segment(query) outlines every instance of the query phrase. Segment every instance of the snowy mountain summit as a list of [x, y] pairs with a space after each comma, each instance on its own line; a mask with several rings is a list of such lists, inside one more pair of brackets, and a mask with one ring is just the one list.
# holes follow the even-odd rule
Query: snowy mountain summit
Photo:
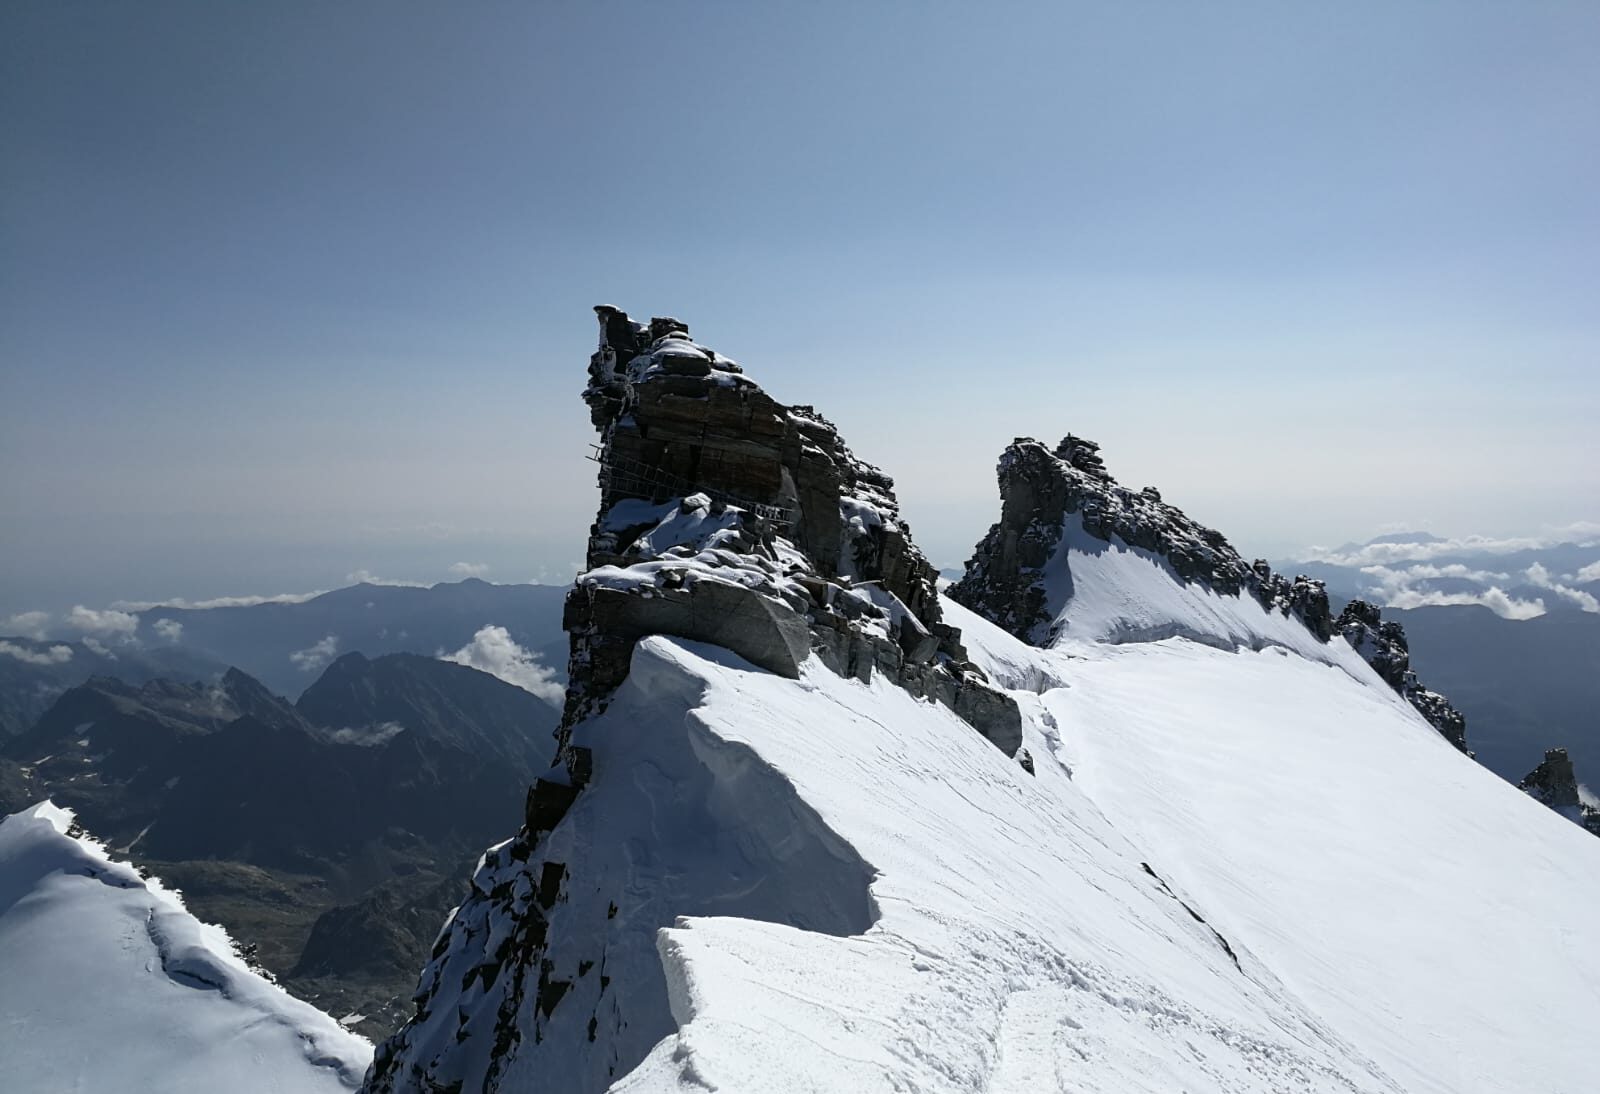
[[378, 1050], [364, 1088], [372, 1092], [513, 1091], [1317, 1092], [1587, 1091], [1600, 1019], [1600, 843], [1461, 755], [1335, 623], [1320, 585], [1253, 565], [1149, 490], [1129, 493], [1109, 478], [1089, 442], [1016, 443], [1001, 461], [1002, 514], [949, 599], [909, 534], [887, 476], [859, 460], [814, 408], [778, 404], [738, 367], [669, 318], [641, 324], [606, 306], [584, 396], [596, 429], [601, 497], [584, 571], [568, 598], [569, 688], [551, 766], [530, 788], [522, 830], [484, 855], [421, 976], [415, 1018]]

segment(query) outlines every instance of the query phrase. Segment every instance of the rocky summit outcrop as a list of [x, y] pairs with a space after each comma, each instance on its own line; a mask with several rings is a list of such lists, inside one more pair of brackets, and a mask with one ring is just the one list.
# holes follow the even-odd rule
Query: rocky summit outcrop
[[1396, 622], [1383, 620], [1378, 607], [1362, 600], [1354, 600], [1347, 603], [1334, 625], [1334, 631], [1371, 665], [1378, 675], [1406, 700], [1457, 749], [1468, 753], [1465, 734], [1465, 717], [1442, 695], [1423, 686], [1410, 666], [1409, 648], [1403, 628]]
[[1221, 533], [1197, 523], [1150, 487], [1135, 491], [1118, 483], [1107, 471], [1095, 443], [1069, 434], [1053, 449], [1032, 438], [1018, 438], [1002, 454], [998, 467], [1002, 514], [968, 560], [963, 578], [948, 589], [950, 596], [1025, 641], [1040, 646], [1052, 645], [1072, 611], [1073, 547], [1084, 566], [1099, 544], [1115, 544], [1140, 552], [1166, 569], [1171, 580], [1227, 597], [1249, 597], [1269, 613], [1297, 620], [1316, 641], [1324, 644], [1339, 634], [1445, 738], [1465, 753], [1465, 719], [1445, 697], [1424, 687], [1411, 669], [1403, 628], [1383, 620], [1377, 607], [1355, 600], [1334, 620], [1323, 582], [1301, 575], [1291, 579], [1275, 573], [1265, 560], [1245, 561]]
[[[947, 704], [1010, 756], [1020, 747], [1020, 718], [1012, 704], [968, 660], [957, 630], [941, 620], [935, 570], [912, 541], [898, 510], [891, 477], [855, 457], [833, 426], [813, 406], [785, 406], [772, 399], [731, 360], [691, 340], [684, 323], [665, 317], [640, 325], [615, 308], [601, 306], [601, 344], [591, 359], [584, 397], [602, 441], [596, 448], [602, 497], [588, 545], [588, 568], [568, 598], [565, 619], [573, 650], [564, 728], [602, 707], [606, 696], [625, 677], [634, 642], [644, 635], [663, 634], [720, 644], [761, 667], [793, 678], [812, 653], [832, 671], [865, 679], [881, 671], [915, 694]], [[582, 756], [563, 755], [569, 770], [582, 768]]]
[[1580, 825], [1593, 834], [1600, 835], [1600, 809], [1583, 799], [1572, 762], [1566, 750], [1562, 748], [1547, 749], [1541, 763], [1518, 783], [1518, 787], [1531, 797]]
[[1199, 584], [1223, 595], [1249, 594], [1265, 608], [1298, 618], [1315, 637], [1326, 642], [1332, 631], [1331, 609], [1322, 583], [1301, 575], [1291, 580], [1276, 574], [1263, 559], [1248, 564], [1219, 532], [1199, 524], [1167, 502], [1153, 486], [1136, 491], [1119, 484], [1106, 470], [1096, 443], [1068, 434], [1054, 450], [1033, 438], [1018, 438], [1002, 454], [998, 467], [1002, 514], [967, 562], [964, 576], [949, 589], [950, 596], [1023, 640], [1039, 646], [1051, 643], [1055, 621], [1045, 581], [1045, 568], [1057, 554], [1070, 518], [1076, 518], [1087, 535], [1108, 544], [1113, 538], [1161, 557], [1180, 581]]
[[[585, 884], [583, 863], [551, 849], [550, 838], [595, 776], [593, 753], [574, 731], [602, 715], [631, 671], [636, 643], [650, 635], [670, 636], [720, 646], [761, 669], [794, 679], [807, 661], [865, 682], [879, 674], [916, 696], [942, 704], [1030, 772], [1017, 704], [969, 661], [958, 630], [941, 619], [936, 571], [916, 546], [898, 510], [892, 478], [854, 456], [833, 425], [812, 407], [779, 404], [728, 358], [692, 340], [684, 323], [665, 317], [642, 325], [615, 308], [601, 306], [599, 347], [590, 360], [584, 398], [601, 441], [593, 448], [602, 496], [587, 548], [587, 565], [564, 604], [564, 625], [570, 637], [569, 685], [552, 768], [533, 782], [519, 835], [486, 854], [472, 880], [472, 892], [441, 934], [417, 994], [417, 1019], [379, 1048], [366, 1088], [371, 1091], [442, 1090], [471, 1073], [473, 1089], [497, 1090], [507, 1060], [541, 1039], [575, 982], [595, 968], [605, 995], [604, 953], [592, 937], [573, 938], [552, 916], [568, 892]], [[614, 989], [589, 1024], [589, 1042], [627, 1036]], [[646, 913], [622, 906], [622, 920]], [[618, 901], [649, 898], [624, 891]]]

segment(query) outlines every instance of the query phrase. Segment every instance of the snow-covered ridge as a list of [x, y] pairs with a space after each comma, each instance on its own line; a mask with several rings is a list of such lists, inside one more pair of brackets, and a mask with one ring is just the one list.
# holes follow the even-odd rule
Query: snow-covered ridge
[[1379, 610], [1355, 601], [1334, 621], [1323, 582], [1301, 575], [1291, 579], [1276, 574], [1265, 560], [1246, 562], [1219, 532], [1196, 523], [1149, 486], [1136, 492], [1117, 483], [1105, 469], [1096, 444], [1069, 434], [1053, 451], [1037, 441], [1019, 437], [1002, 455], [997, 468], [1003, 512], [968, 561], [963, 578], [948, 589], [949, 596], [1031, 645], [1069, 647], [1081, 644], [1147, 642], [1179, 637], [1225, 650], [1282, 647], [1313, 661], [1354, 666], [1347, 644], [1450, 741], [1465, 752], [1465, 720], [1445, 697], [1424, 687], [1410, 671], [1404, 636], [1398, 624], [1380, 622]]
[[[1000, 456], [998, 474], [1002, 503], [1001, 517], [978, 546], [950, 595], [1034, 646], [1063, 641], [1144, 641], [1180, 635], [1227, 648], [1287, 643], [1315, 657], [1305, 633], [1324, 643], [1331, 634], [1330, 609], [1322, 584], [1303, 576], [1290, 580], [1275, 574], [1263, 559], [1248, 564], [1217, 531], [1196, 523], [1149, 486], [1136, 492], [1117, 483], [1105, 469], [1096, 444], [1069, 434], [1053, 451], [1032, 438], [1019, 438]], [[1292, 629], [1278, 625], [1270, 616], [1294, 620]]]
[[[968, 659], [957, 629], [943, 622], [936, 575], [899, 514], [891, 477], [855, 457], [833, 426], [812, 406], [782, 406], [730, 361], [689, 340], [684, 324], [668, 317], [637, 324], [615, 308], [600, 307], [600, 345], [590, 360], [584, 397], [601, 440], [595, 451], [601, 494], [586, 564], [565, 604], [564, 625], [571, 639], [568, 691], [553, 764], [531, 789], [521, 833], [487, 857], [475, 878], [475, 893], [454, 918], [423, 981], [417, 1018], [378, 1051], [370, 1088], [387, 1090], [470, 1077], [493, 1086], [513, 1055], [544, 1058], [547, 1028], [586, 1008], [602, 1050], [584, 1065], [591, 1080], [632, 1067], [665, 1032], [666, 1009], [646, 1021], [650, 999], [665, 1000], [652, 934], [676, 915], [647, 892], [612, 897], [623, 921], [641, 923], [648, 958], [607, 963], [618, 983], [598, 1010], [585, 971], [603, 961], [590, 928], [553, 915], [551, 906], [570, 875], [578, 893], [629, 872], [592, 855], [561, 852], [566, 826], [623, 791], [602, 766], [634, 763], [611, 746], [629, 733], [611, 717], [611, 706], [633, 695], [639, 643], [658, 635], [711, 644], [779, 677], [796, 680], [817, 668], [864, 682], [885, 677], [908, 695], [953, 711], [961, 731], [1028, 771], [1018, 704]], [[677, 758], [662, 757], [657, 766], [723, 795], [732, 782], [761, 789], [769, 780], [736, 774], [748, 767], [698, 736], [699, 758], [716, 773], [708, 782]], [[806, 845], [821, 847], [819, 862], [851, 860], [848, 846], [797, 820], [758, 862], [786, 864]], [[688, 830], [709, 828], [704, 815], [747, 814], [784, 797], [769, 787], [676, 823]], [[818, 922], [815, 905], [762, 896], [754, 903], [791, 924]], [[682, 810], [655, 799], [649, 810], [660, 819]], [[752, 870], [766, 894], [777, 869]], [[851, 905], [872, 903], [859, 876]], [[822, 866], [807, 866], [801, 874], [815, 884]], [[848, 930], [865, 930], [868, 922], [852, 915]]]
[[355, 1088], [371, 1057], [371, 1045], [310, 1005], [293, 998], [246, 966], [222, 928], [201, 923], [188, 913], [178, 895], [124, 863], [112, 861], [103, 847], [74, 828], [71, 813], [46, 802], [0, 821], [0, 1048], [8, 1089], [177, 1092], [332, 1092]]
[[[1015, 607], [1002, 626], [932, 592], [932, 573], [894, 512], [891, 481], [855, 460], [815, 410], [782, 407], [695, 345], [673, 319], [642, 326], [607, 308], [586, 398], [601, 434], [602, 497], [585, 574], [567, 603], [573, 667], [557, 765], [534, 784], [521, 832], [485, 854], [421, 981], [416, 1019], [378, 1050], [367, 1091], [876, 1091], [924, 1094], [1025, 1094], [1051, 1090], [1577, 1094], [1589, 1085], [1600, 966], [1600, 845], [1459, 755], [1333, 626], [1318, 588], [1245, 566], [1217, 534], [1178, 522], [1151, 491], [1130, 499], [1092, 467], [1092, 447], [1021, 454], [996, 543], [987, 606]], [[1071, 565], [1061, 629], [1040, 636], [1026, 613], [1049, 606], [1056, 561]], [[1060, 464], [1095, 480], [1070, 513]], [[1089, 631], [1064, 633], [1094, 603]], [[972, 695], [994, 697], [986, 720]]]

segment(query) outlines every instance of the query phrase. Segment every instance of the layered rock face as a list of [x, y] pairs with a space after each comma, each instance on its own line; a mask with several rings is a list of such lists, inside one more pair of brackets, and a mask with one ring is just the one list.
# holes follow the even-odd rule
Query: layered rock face
[[812, 407], [779, 405], [726, 357], [690, 340], [682, 322], [661, 317], [640, 325], [615, 308], [599, 307], [601, 345], [591, 360], [584, 398], [602, 440], [596, 451], [602, 493], [599, 518], [591, 529], [587, 569], [568, 598], [564, 622], [572, 640], [571, 680], [560, 743], [568, 773], [580, 773], [586, 761], [570, 750], [570, 726], [598, 709], [626, 675], [633, 645], [643, 635], [663, 634], [720, 644], [762, 667], [793, 678], [812, 651], [833, 671], [866, 679], [879, 670], [916, 694], [944, 702], [1011, 755], [1020, 746], [1020, 718], [967, 658], [957, 630], [941, 621], [934, 569], [910, 539], [887, 475], [856, 458], [833, 426]]
[[1565, 749], [1555, 748], [1546, 751], [1542, 762], [1518, 783], [1519, 788], [1538, 801], [1574, 821], [1595, 835], [1600, 835], [1600, 810], [1581, 799], [1573, 765]]
[[1432, 725], [1461, 752], [1468, 752], [1465, 735], [1465, 718], [1444, 696], [1423, 686], [1409, 664], [1409, 650], [1403, 628], [1396, 622], [1381, 620], [1381, 609], [1364, 601], [1354, 600], [1347, 604], [1334, 625], [1334, 630], [1371, 665], [1381, 678], [1403, 697]]
[[589, 1089], [631, 1066], [646, 993], [636, 984], [613, 990], [604, 943], [607, 923], [630, 923], [654, 913], [661, 897], [635, 885], [606, 896], [601, 915], [576, 936], [560, 927], [598, 887], [562, 823], [599, 772], [587, 737], [631, 672], [635, 644], [653, 634], [719, 645], [758, 667], [793, 679], [810, 657], [837, 674], [868, 680], [878, 672], [915, 695], [943, 704], [1028, 770], [1019, 709], [968, 660], [957, 629], [941, 620], [935, 570], [912, 541], [887, 475], [856, 458], [833, 426], [812, 407], [778, 404], [729, 359], [691, 340], [683, 322], [661, 317], [642, 325], [615, 308], [599, 307], [600, 339], [583, 396], [596, 429], [601, 503], [588, 542], [587, 563], [565, 605], [564, 625], [570, 635], [569, 685], [553, 767], [530, 788], [523, 828], [515, 838], [487, 853], [472, 880], [472, 892], [440, 936], [417, 993], [417, 1018], [378, 1049], [367, 1090], [499, 1089], [511, 1059], [543, 1042], [552, 1024], [587, 1019], [589, 1074], [565, 1078], [565, 1089]]
[[1248, 564], [1217, 531], [1202, 526], [1165, 501], [1153, 486], [1134, 491], [1117, 483], [1106, 470], [1096, 443], [1068, 434], [1053, 451], [1037, 440], [1020, 437], [1001, 454], [998, 469], [1002, 516], [976, 548], [962, 579], [950, 588], [948, 595], [1025, 641], [1046, 646], [1053, 638], [1051, 612], [1044, 580], [1044, 568], [1058, 552], [1069, 516], [1078, 518], [1086, 534], [1108, 543], [1114, 536], [1128, 546], [1148, 550], [1164, 559], [1182, 581], [1199, 584], [1226, 596], [1248, 592], [1266, 609], [1295, 616], [1321, 641], [1330, 638], [1332, 622], [1328, 599], [1322, 583], [1301, 575], [1291, 580], [1275, 574], [1263, 559]]

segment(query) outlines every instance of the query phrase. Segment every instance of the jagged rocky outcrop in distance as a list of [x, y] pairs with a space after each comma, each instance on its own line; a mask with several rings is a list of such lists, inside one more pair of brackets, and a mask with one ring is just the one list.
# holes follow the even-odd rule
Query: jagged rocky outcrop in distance
[[653, 1005], [640, 985], [611, 985], [605, 925], [657, 914], [651, 893], [617, 890], [600, 922], [571, 927], [575, 910], [557, 911], [575, 891], [592, 903], [594, 881], [571, 855], [573, 839], [550, 839], [596, 773], [582, 733], [629, 676], [635, 646], [644, 636], [664, 635], [716, 644], [771, 672], [795, 678], [808, 657], [842, 676], [883, 676], [917, 696], [941, 703], [1030, 772], [1017, 704], [969, 661], [958, 630], [941, 619], [936, 571], [912, 541], [887, 475], [857, 458], [828, 421], [815, 408], [777, 403], [731, 360], [690, 339], [686, 325], [668, 317], [641, 324], [614, 308], [601, 306], [599, 343], [583, 396], [601, 440], [595, 451], [602, 497], [587, 549], [587, 567], [567, 598], [563, 623], [570, 636], [569, 686], [552, 769], [533, 782], [519, 835], [485, 854], [472, 880], [472, 892], [441, 934], [418, 990], [416, 1019], [379, 1048], [365, 1089], [374, 1092], [453, 1089], [452, 1082], [493, 1092], [518, 1052], [533, 1052], [562, 1009], [586, 1008], [592, 1075], [566, 1077], [570, 1089], [589, 1089], [634, 1065], [629, 1008]]
[[1035, 439], [1019, 438], [1003, 452], [997, 468], [1003, 512], [968, 561], [963, 578], [949, 589], [950, 596], [1025, 641], [1041, 646], [1053, 643], [1068, 605], [1052, 602], [1048, 566], [1066, 571], [1055, 586], [1071, 588], [1071, 562], [1060, 557], [1070, 520], [1076, 518], [1091, 541], [1118, 542], [1162, 559], [1176, 580], [1229, 596], [1250, 596], [1266, 610], [1298, 620], [1317, 641], [1325, 643], [1338, 633], [1451, 744], [1466, 752], [1464, 717], [1441, 695], [1422, 686], [1412, 669], [1402, 627], [1382, 620], [1378, 609], [1361, 601], [1350, 602], [1335, 621], [1323, 583], [1301, 574], [1291, 579], [1275, 573], [1265, 560], [1246, 561], [1219, 532], [1201, 525], [1164, 500], [1154, 487], [1134, 491], [1118, 483], [1107, 471], [1095, 443], [1069, 434], [1053, 450]]
[[1134, 491], [1117, 483], [1105, 468], [1096, 443], [1068, 434], [1054, 450], [1031, 438], [1018, 438], [1003, 453], [997, 466], [1003, 512], [967, 562], [964, 577], [949, 588], [949, 596], [1035, 646], [1050, 644], [1054, 622], [1043, 573], [1061, 543], [1068, 517], [1077, 514], [1086, 533], [1108, 543], [1114, 535], [1128, 546], [1145, 549], [1165, 559], [1179, 578], [1231, 596], [1247, 592], [1266, 608], [1295, 616], [1323, 642], [1331, 636], [1331, 609], [1322, 583], [1301, 575], [1291, 580], [1275, 574], [1263, 559], [1248, 564], [1219, 532], [1199, 524], [1165, 501], [1153, 486]]
[[1346, 604], [1335, 624], [1335, 631], [1372, 666], [1379, 676], [1404, 698], [1457, 749], [1467, 754], [1465, 718], [1444, 696], [1423, 686], [1410, 666], [1409, 647], [1402, 627], [1396, 622], [1382, 620], [1379, 607], [1361, 600], [1353, 600]]
[[1580, 825], [1593, 834], [1600, 836], [1600, 810], [1582, 799], [1572, 761], [1564, 748], [1547, 749], [1541, 763], [1518, 783], [1518, 787], [1531, 797]]

